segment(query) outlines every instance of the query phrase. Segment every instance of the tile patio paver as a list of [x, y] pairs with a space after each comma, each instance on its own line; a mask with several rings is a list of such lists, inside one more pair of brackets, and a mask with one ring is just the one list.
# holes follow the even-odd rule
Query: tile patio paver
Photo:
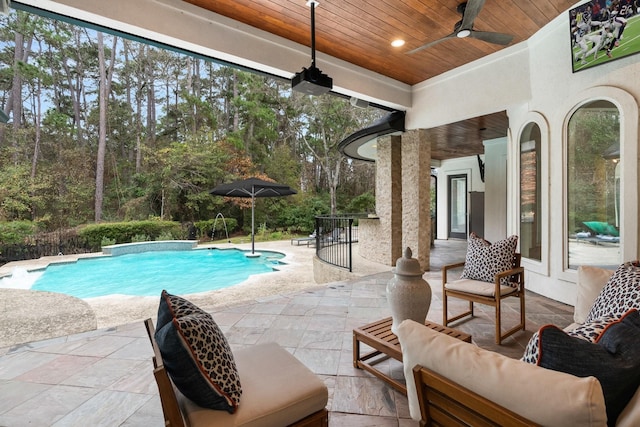
[[[163, 425], [161, 408], [152, 373], [151, 350], [142, 321], [89, 333], [0, 349], [0, 426], [68, 426], [73, 425], [146, 427]], [[392, 274], [388, 272], [375, 274], [351, 281], [320, 285], [315, 289], [238, 305], [210, 309], [234, 349], [266, 341], [277, 341], [323, 379], [329, 388], [330, 426], [370, 426], [415, 427], [418, 423], [410, 419], [406, 398], [378, 379], [352, 366], [352, 329], [390, 315], [386, 299], [386, 285]], [[483, 320], [484, 316], [492, 318], [480, 305], [477, 310], [479, 318], [452, 326], [472, 335], [475, 344], [516, 357], [521, 356], [529, 337], [543, 323], [553, 322], [563, 327], [571, 322], [572, 308], [530, 293], [527, 297], [527, 331], [508, 338], [500, 348], [493, 343], [493, 322]], [[428, 320], [441, 323], [441, 304], [439, 285], [439, 271], [425, 272], [425, 277], [432, 284], [433, 298]], [[393, 360], [380, 363], [394, 377], [402, 377], [401, 365]], [[505, 304], [504, 311], [516, 313], [516, 307]], [[69, 365], [78, 360], [75, 371]]]

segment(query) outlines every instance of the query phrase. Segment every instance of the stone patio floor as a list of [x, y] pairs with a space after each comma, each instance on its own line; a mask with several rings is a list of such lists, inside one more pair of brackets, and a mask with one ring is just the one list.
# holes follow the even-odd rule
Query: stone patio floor
[[[114, 327], [0, 349], [0, 426], [163, 426], [162, 410], [152, 372], [151, 349], [142, 320]], [[389, 271], [343, 282], [336, 282], [299, 292], [265, 297], [250, 302], [209, 310], [225, 333], [232, 348], [239, 348], [273, 340], [284, 347], [324, 380], [329, 389], [329, 426], [418, 426], [417, 422], [410, 419], [406, 397], [370, 374], [353, 367], [352, 329], [390, 315], [386, 299], [386, 284], [393, 274]], [[573, 308], [529, 292], [527, 296], [527, 330], [505, 340], [502, 346], [495, 346], [493, 312], [491, 308], [478, 305], [475, 319], [452, 325], [456, 328], [472, 334], [474, 344], [516, 358], [520, 357], [532, 333], [544, 324], [551, 323], [564, 327], [571, 323]], [[442, 323], [440, 268], [446, 262], [463, 260], [467, 242], [438, 241], [431, 254], [431, 270], [423, 276], [431, 284], [433, 295], [428, 320]], [[517, 320], [517, 299], [503, 305], [503, 324], [507, 327]], [[403, 378], [402, 365], [393, 359], [378, 364], [396, 378]], [[451, 309], [456, 310], [459, 305], [451, 303]]]

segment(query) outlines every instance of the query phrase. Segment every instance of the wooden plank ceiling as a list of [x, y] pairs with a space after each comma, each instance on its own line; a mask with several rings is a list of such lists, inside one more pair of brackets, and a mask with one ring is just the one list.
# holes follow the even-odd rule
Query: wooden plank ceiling
[[[455, 25], [463, 18], [458, 11], [460, 0], [321, 0], [315, 10], [316, 50], [410, 85], [418, 83], [497, 51], [506, 47], [470, 38], [452, 38], [412, 54], [407, 53], [425, 44], [453, 34]], [[310, 9], [304, 0], [183, 0], [195, 5], [306, 46], [311, 46]], [[572, 6], [577, 0], [487, 0], [474, 21], [473, 29], [479, 31], [505, 33], [513, 36], [512, 45], [527, 39], [545, 25]], [[464, 147], [473, 142], [475, 149], [465, 151], [483, 151], [478, 135], [497, 137], [506, 135], [508, 121], [505, 112], [449, 125], [432, 130], [435, 140], [444, 142], [434, 142], [432, 153], [444, 159], [455, 153], [464, 154]], [[398, 48], [390, 46], [394, 39], [405, 39], [405, 45]], [[316, 65], [322, 70], [322, 64], [319, 60]]]
[[444, 160], [455, 158], [484, 154], [484, 148], [483, 141], [502, 137], [506, 136], [509, 123], [506, 112], [500, 112], [477, 117], [458, 122], [427, 129], [427, 138], [431, 143], [431, 158], [437, 160]]
[[[470, 38], [461, 39], [453, 38], [413, 54], [406, 53], [426, 43], [451, 34], [456, 23], [462, 18], [456, 10], [461, 0], [321, 0], [315, 10], [316, 50], [411, 85], [415, 84], [499, 50], [505, 47]], [[306, 0], [184, 0], [190, 3], [301, 44], [310, 46], [310, 9], [306, 4]], [[504, 33], [515, 36], [511, 44], [515, 44], [528, 38], [546, 24], [568, 9], [576, 0], [487, 0], [474, 22], [474, 30]], [[406, 44], [399, 48], [392, 47], [390, 42], [398, 38], [406, 40]]]

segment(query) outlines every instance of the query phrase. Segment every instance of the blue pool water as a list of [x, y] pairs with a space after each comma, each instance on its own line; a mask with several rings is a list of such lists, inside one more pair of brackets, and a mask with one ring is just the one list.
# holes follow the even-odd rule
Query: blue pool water
[[184, 251], [158, 251], [98, 258], [80, 259], [74, 263], [50, 265], [34, 283], [30, 289], [61, 293], [81, 298], [89, 298], [115, 294], [141, 296], [158, 296], [164, 288], [172, 294], [189, 294], [224, 288], [237, 284], [245, 280], [251, 275], [274, 271], [284, 254], [274, 252], [261, 252], [261, 256], [256, 258], [246, 257], [244, 252], [239, 250], [199, 249]]

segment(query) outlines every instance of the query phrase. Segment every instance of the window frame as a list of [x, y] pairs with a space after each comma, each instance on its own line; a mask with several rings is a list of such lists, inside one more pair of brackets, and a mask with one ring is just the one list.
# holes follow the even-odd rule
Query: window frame
[[620, 178], [620, 227], [624, 233], [620, 240], [621, 262], [638, 259], [639, 232], [638, 221], [638, 197], [640, 193], [638, 167], [638, 105], [634, 97], [624, 90], [608, 86], [599, 86], [583, 90], [578, 98], [573, 99], [564, 117], [562, 129], [562, 209], [562, 270], [558, 278], [573, 281], [577, 281], [577, 270], [569, 268], [568, 245], [569, 240], [568, 223], [568, 175], [567, 171], [569, 122], [576, 111], [586, 105], [600, 100], [610, 102], [618, 109], [620, 126], [620, 159], [628, 159], [626, 163], [622, 160]]
[[538, 125], [540, 132], [540, 164], [538, 168], [538, 173], [540, 173], [540, 201], [541, 205], [540, 209], [541, 245], [541, 255], [540, 260], [523, 257], [521, 263], [526, 269], [536, 273], [548, 276], [550, 272], [549, 257], [550, 250], [549, 203], [549, 178], [550, 174], [549, 161], [549, 147], [550, 145], [549, 126], [548, 122], [544, 116], [537, 112], [529, 112], [523, 119], [522, 124], [518, 130], [516, 142], [517, 146], [516, 176], [518, 184], [516, 190], [517, 196], [516, 221], [518, 233], [520, 233], [521, 203], [521, 187], [520, 183], [521, 165], [521, 149], [522, 137], [528, 125], [533, 124]]

